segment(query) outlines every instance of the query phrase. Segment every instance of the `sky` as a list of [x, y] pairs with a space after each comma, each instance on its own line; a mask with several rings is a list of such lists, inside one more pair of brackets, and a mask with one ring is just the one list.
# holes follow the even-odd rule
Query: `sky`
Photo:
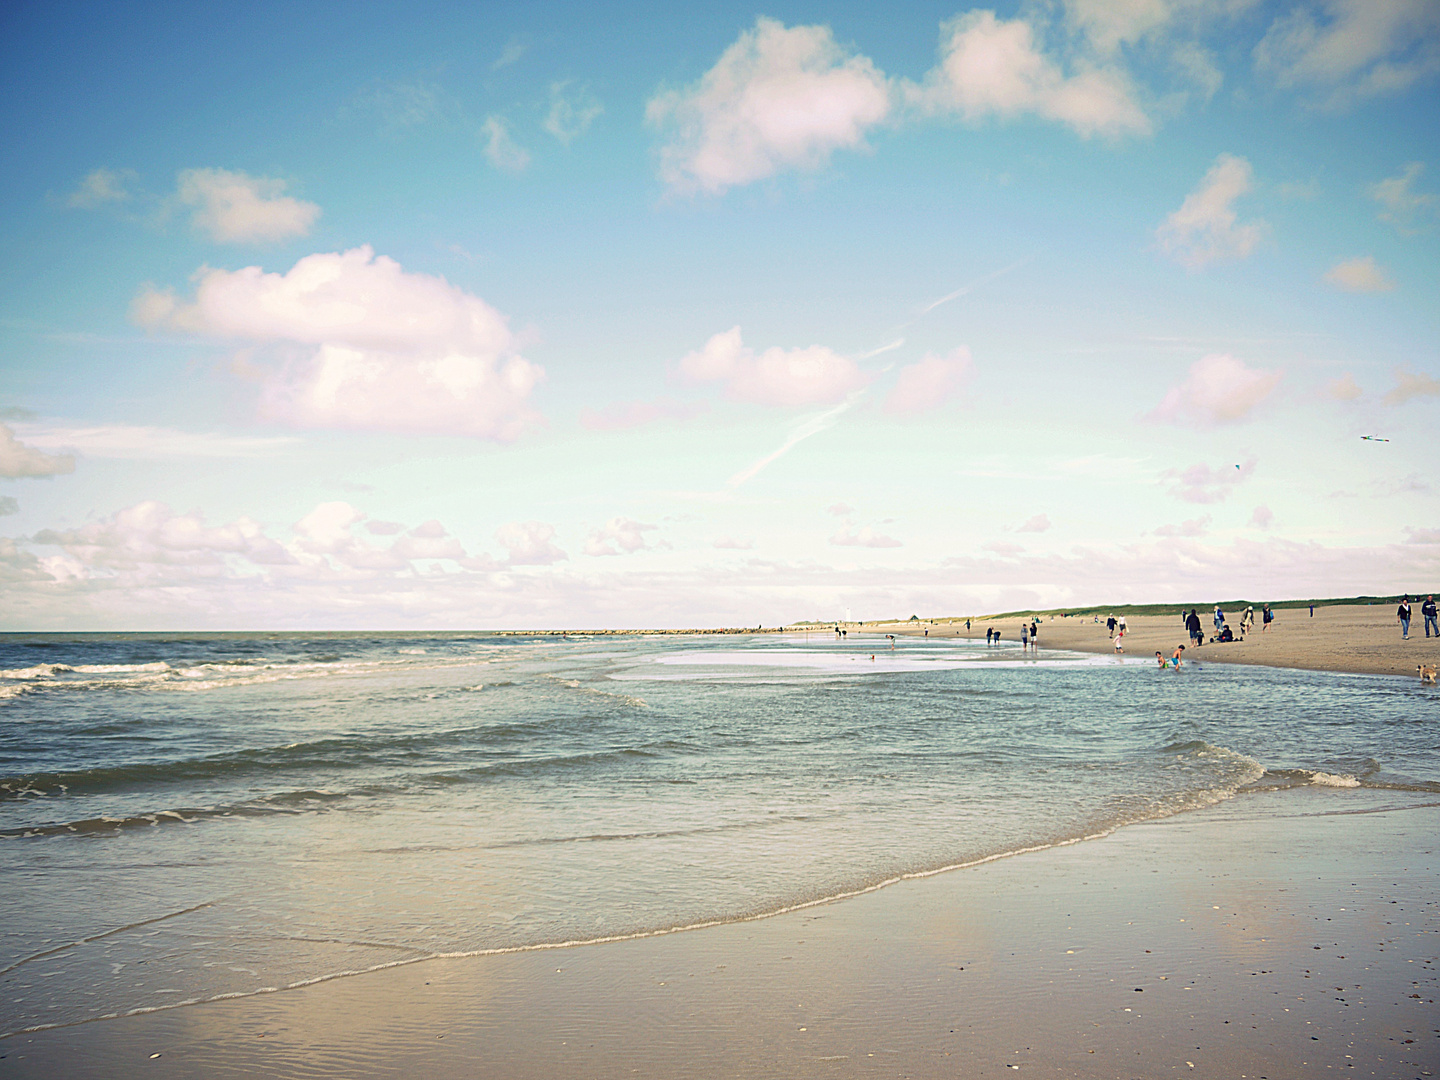
[[1430, 0], [1047, 0], [985, 7], [786, 2], [689, 10], [661, 4], [13, 3], [0, 16], [0, 630], [529, 628], [771, 626], [796, 620], [964, 615], [1037, 607], [1386, 594], [1440, 588], [1440, 4]]

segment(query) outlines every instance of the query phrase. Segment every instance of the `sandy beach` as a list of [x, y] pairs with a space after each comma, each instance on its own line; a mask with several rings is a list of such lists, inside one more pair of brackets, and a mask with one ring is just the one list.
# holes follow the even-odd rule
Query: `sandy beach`
[[1440, 804], [1403, 794], [1313, 789], [1279, 803], [1263, 795], [1241, 797], [1208, 810], [1125, 828], [1105, 838], [903, 882], [866, 895], [756, 921], [609, 944], [423, 962], [293, 990], [34, 1033], [6, 1041], [3, 1072], [16, 1077], [432, 1076], [437, 1077], [916, 1077], [991, 1076], [1283, 1078], [1332, 1076], [1341, 1070], [1388, 1078], [1430, 1076], [1440, 1067], [1437, 970], [1440, 954]]
[[[1127, 631], [1123, 642], [1125, 656], [1152, 656], [1158, 649], [1168, 657], [1177, 645], [1185, 644], [1187, 659], [1204, 662], [1221, 662], [1354, 673], [1417, 676], [1417, 664], [1440, 664], [1440, 637], [1425, 638], [1417, 601], [1408, 640], [1402, 639], [1393, 604], [1317, 606], [1312, 618], [1305, 609], [1282, 609], [1268, 630], [1262, 630], [1256, 608], [1257, 626], [1241, 641], [1190, 646], [1178, 607], [1173, 615], [1127, 616]], [[1018, 615], [997, 619], [974, 619], [967, 633], [963, 620], [868, 623], [857, 629], [865, 633], [900, 633], [919, 636], [984, 638], [988, 629], [998, 629], [1007, 643], [1019, 643], [1022, 617]], [[1102, 615], [1097, 623], [1093, 616], [1069, 617], [1040, 616], [1040, 649], [1060, 649], [1098, 653], [1115, 652]], [[1213, 608], [1198, 610], [1207, 641], [1213, 633]], [[1226, 611], [1227, 623], [1238, 631], [1240, 611]]]

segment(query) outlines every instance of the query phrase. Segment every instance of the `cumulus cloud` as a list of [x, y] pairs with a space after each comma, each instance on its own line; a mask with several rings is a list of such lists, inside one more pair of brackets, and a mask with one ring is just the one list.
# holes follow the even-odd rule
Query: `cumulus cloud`
[[1416, 528], [1406, 526], [1405, 531], [1407, 535], [1407, 543], [1416, 544], [1440, 544], [1440, 529], [1432, 528]]
[[218, 242], [241, 243], [273, 242], [307, 235], [321, 212], [318, 205], [282, 195], [288, 184], [282, 180], [251, 176], [221, 169], [190, 169], [179, 173], [175, 197], [178, 202], [193, 208], [192, 224]]
[[80, 209], [95, 209], [106, 204], [125, 201], [131, 197], [126, 185], [133, 179], [135, 174], [129, 170], [118, 171], [101, 167], [89, 173], [65, 200], [67, 206]]
[[1161, 249], [1174, 260], [1191, 269], [1198, 269], [1215, 262], [1245, 258], [1251, 254], [1268, 228], [1263, 221], [1239, 222], [1233, 203], [1253, 189], [1251, 164], [1244, 158], [1221, 153], [1197, 188], [1188, 195], [1181, 207], [1166, 218], [1155, 233]]
[[991, 552], [1007, 558], [1012, 558], [1024, 554], [1025, 550], [1023, 546], [1003, 541], [991, 541], [981, 546], [981, 550]]
[[0, 516], [6, 516], [18, 513], [19, 509], [18, 501], [12, 497], [8, 496], [0, 496]]
[[1408, 235], [1417, 231], [1417, 222], [1436, 205], [1437, 196], [1432, 193], [1416, 191], [1412, 188], [1423, 172], [1424, 166], [1419, 162], [1411, 162], [1396, 176], [1383, 179], [1372, 185], [1368, 190], [1372, 198], [1380, 204], [1379, 218], [1393, 225], [1400, 233]]
[[1151, 131], [1151, 121], [1136, 101], [1128, 79], [1118, 67], [1089, 65], [1067, 76], [1059, 65], [1039, 51], [1032, 26], [1023, 19], [1004, 21], [988, 10], [975, 10], [943, 23], [939, 65], [926, 76], [922, 85], [906, 84], [905, 93], [910, 105], [924, 113], [955, 113], [971, 123], [993, 116], [1005, 119], [1028, 113], [1066, 124], [1083, 136], [1145, 135]]
[[943, 357], [929, 352], [919, 362], [901, 368], [895, 385], [886, 399], [883, 408], [885, 412], [896, 415], [910, 415], [938, 408], [960, 394], [970, 375], [973, 366], [969, 349], [960, 346]]
[[1042, 533], [1047, 531], [1053, 526], [1045, 513], [1035, 515], [1018, 527], [1017, 532], [1024, 533]]
[[1401, 92], [1440, 73], [1440, 7], [1431, 0], [1322, 0], [1318, 3], [1300, 4], [1276, 19], [1253, 51], [1257, 68], [1271, 76], [1280, 87], [1315, 91], [1325, 106], [1343, 107], [1365, 98]]
[[1344, 373], [1340, 377], [1330, 380], [1326, 383], [1325, 390], [1326, 395], [1334, 400], [1345, 401], [1353, 401], [1362, 396], [1363, 391], [1350, 373]]
[[868, 384], [870, 379], [854, 361], [820, 345], [786, 350], [775, 346], [759, 354], [743, 344], [740, 326], [712, 336], [701, 349], [688, 354], [679, 361], [679, 372], [695, 382], [722, 382], [731, 399], [767, 405], [792, 406], [836, 403]]
[[494, 167], [506, 172], [517, 173], [523, 171], [530, 163], [530, 156], [527, 151], [514, 142], [505, 119], [492, 114], [485, 121], [480, 131], [484, 140], [484, 154]]
[[1168, 470], [1161, 474], [1161, 480], [1172, 481], [1168, 493], [1182, 500], [1194, 504], [1212, 504], [1221, 502], [1229, 496], [1235, 487], [1241, 484], [1253, 474], [1256, 464], [1255, 459], [1249, 458], [1243, 463], [1212, 468], [1204, 463], [1193, 465], [1183, 470], [1175, 469]]
[[593, 556], [612, 556], [631, 553], [649, 548], [644, 536], [644, 532], [657, 530], [658, 526], [639, 522], [623, 517], [614, 517], [605, 526], [592, 532], [585, 545], [585, 554]]
[[862, 527], [857, 531], [848, 523], [834, 533], [828, 540], [832, 546], [878, 548], [894, 548], [902, 546], [901, 541], [875, 531], [869, 526]]
[[229, 557], [239, 557], [252, 564], [271, 565], [294, 563], [294, 557], [281, 544], [265, 535], [262, 526], [246, 516], [221, 526], [208, 526], [198, 511], [180, 515], [164, 504], [149, 499], [75, 529], [41, 531], [32, 538], [37, 545], [61, 547], [80, 568], [106, 570], [135, 570], [147, 565], [163, 564], [218, 567]]
[[742, 540], [736, 539], [729, 536], [725, 536], [715, 540], [712, 546], [717, 549], [734, 550], [751, 550], [756, 546], [753, 538]]
[[561, 142], [567, 145], [585, 131], [604, 110], [602, 104], [584, 86], [571, 90], [569, 82], [555, 82], [550, 87], [550, 108], [543, 123], [544, 129]]
[[835, 150], [863, 148], [865, 131], [886, 118], [891, 106], [888, 82], [867, 57], [850, 54], [835, 42], [829, 28], [822, 26], [787, 26], [763, 16], [722, 54], [718, 62], [693, 86], [658, 94], [647, 105], [647, 120], [670, 135], [660, 154], [660, 176], [671, 188], [716, 193], [791, 169], [812, 169], [824, 166]]
[[1413, 372], [1398, 367], [1395, 371], [1395, 386], [1382, 398], [1385, 404], [1394, 406], [1404, 404], [1416, 398], [1440, 396], [1440, 381], [1426, 374]]
[[1274, 519], [1274, 514], [1268, 506], [1262, 504], [1254, 508], [1250, 521], [1250, 525], [1261, 528], [1269, 528]]
[[1153, 531], [1157, 537], [1185, 537], [1190, 538], [1202, 536], [1206, 533], [1211, 522], [1211, 517], [1206, 515], [1199, 518], [1186, 520], [1177, 525], [1169, 524], [1160, 526]]
[[0, 423], [0, 476], [9, 479], [46, 477], [75, 472], [75, 459], [71, 454], [49, 454], [19, 441], [8, 426]]
[[1193, 363], [1186, 380], [1170, 389], [1150, 417], [1160, 421], [1202, 427], [1240, 422], [1276, 388], [1284, 372], [1250, 368], [1242, 360], [1227, 354], [1211, 354]]
[[263, 343], [286, 354], [262, 372], [261, 412], [265, 417], [299, 426], [463, 434], [508, 442], [540, 419], [527, 402], [544, 371], [517, 354], [518, 344], [502, 314], [439, 277], [409, 272], [366, 246], [341, 253], [314, 254], [301, 259], [285, 274], [265, 272], [260, 268], [202, 270], [193, 301], [183, 302], [170, 292], [146, 288], [132, 304], [132, 317], [143, 326]]
[[583, 427], [596, 431], [613, 431], [641, 427], [664, 420], [685, 421], [706, 412], [709, 407], [707, 402], [684, 402], [666, 398], [658, 398], [653, 401], [617, 403], [600, 410], [585, 408], [580, 412], [580, 422]]
[[1363, 256], [1338, 263], [1324, 274], [1324, 281], [1341, 290], [1352, 292], [1369, 293], [1394, 290], [1395, 286], [1394, 282], [1388, 278], [1372, 256]]
[[834, 516], [845, 517], [853, 513], [853, 508], [844, 502], [830, 505], [826, 512]]
[[506, 523], [496, 531], [496, 539], [509, 551], [508, 564], [512, 566], [529, 565], [549, 565], [568, 559], [568, 554], [553, 543], [556, 530], [552, 525], [537, 521]]
[[404, 530], [403, 523], [380, 520], [367, 520], [365, 524], [366, 531], [373, 535], [386, 536], [398, 534]]

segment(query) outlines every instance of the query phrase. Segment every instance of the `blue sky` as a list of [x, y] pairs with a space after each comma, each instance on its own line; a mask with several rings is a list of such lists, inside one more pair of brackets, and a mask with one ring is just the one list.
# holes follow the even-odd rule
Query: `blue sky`
[[974, 613], [1032, 605], [1341, 595], [1433, 587], [1440, 570], [1440, 500], [1431, 462], [1440, 403], [1440, 109], [1440, 6], [1423, 0], [1267, 4], [1236, 0], [1060, 0], [1000, 6], [790, 4], [687, 12], [660, 5], [249, 5], [9, 5], [3, 17], [0, 314], [0, 626], [23, 628], [771, 625], [792, 619]]

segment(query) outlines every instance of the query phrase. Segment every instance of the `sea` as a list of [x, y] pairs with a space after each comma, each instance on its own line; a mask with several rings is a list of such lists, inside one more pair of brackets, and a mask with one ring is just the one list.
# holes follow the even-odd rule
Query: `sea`
[[1301, 789], [1339, 811], [1389, 799], [1403, 804], [1440, 799], [1440, 697], [1414, 680], [1199, 663], [1162, 671], [1151, 660], [1020, 649], [1013, 643], [812, 633], [636, 636], [448, 633], [0, 634], [0, 1036], [296, 986], [428, 958], [571, 946], [772, 915], [983, 861], [1104, 836], [1123, 826], [1240, 799], [1281, 810]]

